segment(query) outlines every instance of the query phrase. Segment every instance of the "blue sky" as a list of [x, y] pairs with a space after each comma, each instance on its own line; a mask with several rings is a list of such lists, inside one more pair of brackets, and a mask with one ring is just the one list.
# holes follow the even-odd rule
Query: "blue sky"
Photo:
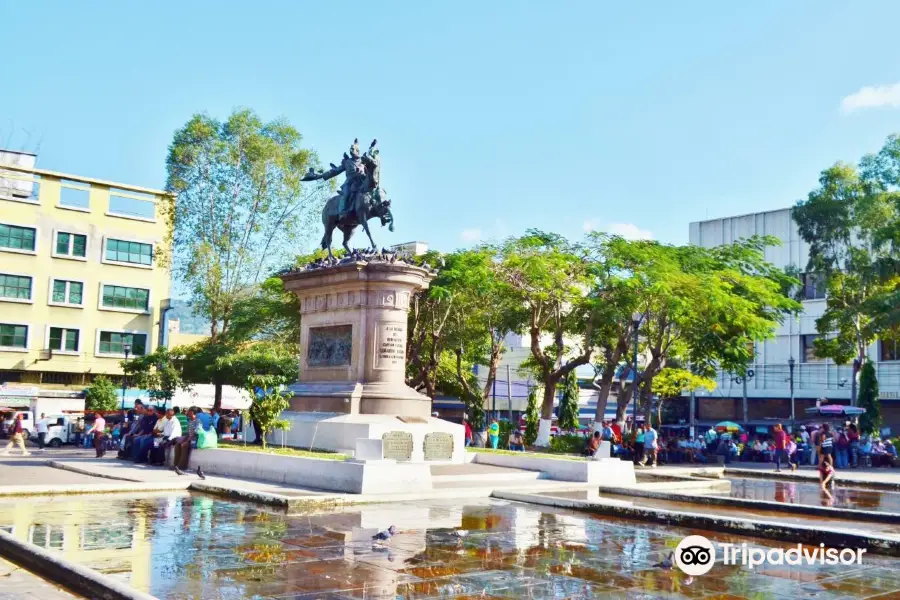
[[366, 142], [377, 136], [382, 153], [382, 181], [394, 201], [397, 232], [374, 231], [380, 245], [418, 239], [445, 250], [538, 227], [578, 238], [590, 227], [686, 243], [689, 221], [788, 206], [814, 187], [819, 171], [838, 159], [853, 160], [878, 149], [886, 136], [900, 127], [900, 57], [896, 44], [897, 2], [759, 1], [742, 4], [718, 1], [644, 2], [559, 1], [351, 2], [68, 2], [0, 0], [0, 23], [4, 23], [4, 90], [0, 97], [0, 144], [33, 151], [39, 141], [39, 167], [155, 187], [164, 185], [166, 149], [173, 132], [198, 110], [224, 118], [233, 107], [250, 106], [266, 119], [285, 115], [326, 162], [336, 161], [355, 136]]

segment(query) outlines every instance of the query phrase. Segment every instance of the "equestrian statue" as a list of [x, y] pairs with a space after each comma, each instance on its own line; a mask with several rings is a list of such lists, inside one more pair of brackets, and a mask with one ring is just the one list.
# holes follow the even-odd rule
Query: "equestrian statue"
[[355, 139], [348, 153], [344, 153], [340, 165], [330, 164], [331, 170], [317, 172], [311, 167], [302, 180], [307, 181], [331, 179], [343, 172], [346, 177], [337, 194], [328, 199], [322, 211], [322, 220], [325, 230], [320, 246], [328, 252], [329, 259], [334, 259], [331, 248], [333, 232], [337, 227], [343, 234], [343, 246], [347, 252], [352, 252], [348, 244], [356, 227], [361, 225], [371, 244], [371, 251], [378, 251], [367, 222], [373, 218], [379, 218], [382, 226], [388, 225], [389, 231], [394, 231], [390, 202], [384, 190], [380, 186], [380, 164], [379, 151], [376, 147], [377, 140], [373, 140], [365, 154], [359, 152], [358, 139]]

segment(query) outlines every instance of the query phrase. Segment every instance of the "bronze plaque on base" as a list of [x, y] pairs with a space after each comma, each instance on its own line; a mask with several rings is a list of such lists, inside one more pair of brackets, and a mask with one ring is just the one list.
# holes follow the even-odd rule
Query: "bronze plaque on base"
[[427, 434], [424, 439], [424, 458], [426, 461], [443, 460], [451, 460], [453, 452], [453, 435], [445, 432], [435, 432]]
[[390, 431], [382, 435], [383, 447], [383, 458], [399, 461], [410, 461], [413, 448], [413, 437], [411, 433], [400, 431]]

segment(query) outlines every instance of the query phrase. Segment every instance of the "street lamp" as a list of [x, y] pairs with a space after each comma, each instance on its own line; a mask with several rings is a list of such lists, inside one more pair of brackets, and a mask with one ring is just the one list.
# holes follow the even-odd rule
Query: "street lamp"
[[795, 408], [794, 385], [794, 370], [796, 362], [792, 356], [788, 359], [789, 373], [790, 394], [791, 424], [791, 428], [792, 434], [795, 430]]
[[632, 315], [632, 322], [634, 335], [633, 342], [633, 390], [632, 394], [633, 408], [633, 413], [632, 430], [636, 432], [637, 424], [638, 386], [639, 382], [638, 369], [639, 336], [638, 335], [643, 314], [635, 311]]
[[747, 382], [755, 376], [755, 371], [752, 369], [747, 369], [744, 375], [738, 375], [731, 380], [736, 383], [742, 384], [742, 414], [745, 425], [749, 423], [748, 408]]
[[[125, 407], [125, 399], [127, 383], [127, 376], [123, 369], [122, 392], [122, 410], [124, 413]], [[126, 342], [123, 346], [124, 355], [127, 362], [131, 349], [131, 345]]]

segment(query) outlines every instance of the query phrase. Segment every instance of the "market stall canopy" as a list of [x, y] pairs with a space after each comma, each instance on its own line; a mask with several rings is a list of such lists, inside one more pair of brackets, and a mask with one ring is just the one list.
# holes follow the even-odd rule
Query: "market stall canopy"
[[744, 430], [739, 424], [729, 421], [724, 421], [715, 425], [714, 427], [716, 431], [725, 432], [740, 432]]
[[807, 408], [805, 411], [807, 415], [816, 416], [826, 416], [833, 417], [837, 416], [858, 417], [866, 412], [864, 408], [835, 404]]
[[[177, 406], [183, 408], [194, 406], [207, 409], [212, 407], [214, 403], [215, 386], [211, 384], [193, 384], [190, 389], [177, 392], [172, 399], [170, 406]], [[244, 410], [249, 409], [252, 399], [251, 395], [243, 389], [231, 386], [223, 386], [222, 395], [222, 410]]]

